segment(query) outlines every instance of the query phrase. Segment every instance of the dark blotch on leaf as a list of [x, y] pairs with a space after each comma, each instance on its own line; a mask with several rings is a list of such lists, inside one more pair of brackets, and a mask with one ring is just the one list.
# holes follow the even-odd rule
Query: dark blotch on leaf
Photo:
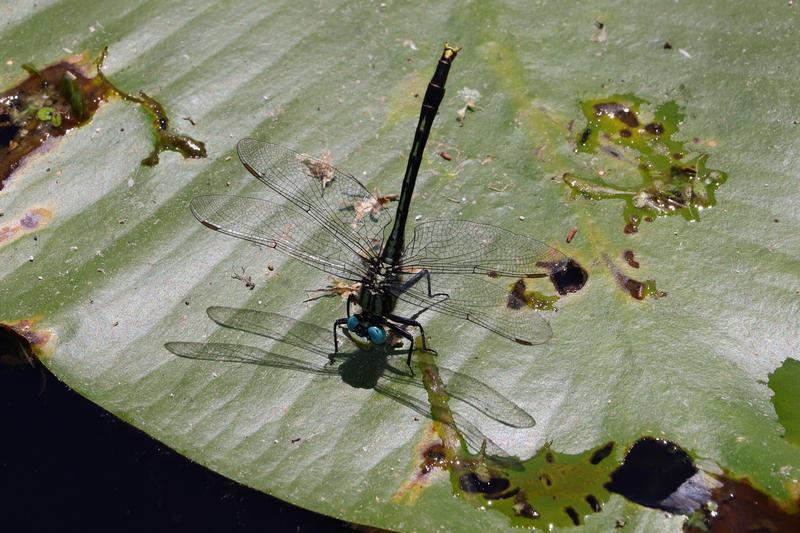
[[649, 133], [655, 135], [660, 135], [662, 134], [664, 130], [663, 125], [662, 125], [658, 123], [650, 123], [645, 126], [645, 130]]
[[580, 517], [576, 510], [573, 507], [569, 506], [564, 509], [565, 512], [569, 517], [575, 526], [581, 525], [580, 524]]
[[9, 114], [2, 114], [0, 117], [0, 147], [4, 148], [9, 146], [10, 142], [15, 138], [19, 131], [20, 127], [12, 123]]
[[723, 485], [714, 490], [711, 496], [711, 501], [716, 502], [714, 506], [706, 505], [691, 515], [683, 531], [689, 533], [742, 531], [763, 533], [800, 531], [800, 515], [796, 505], [789, 511], [771, 496], [753, 487], [747, 479], [735, 480], [723, 475], [719, 480]]
[[590, 463], [594, 465], [599, 464], [603, 460], [608, 457], [613, 450], [614, 444], [613, 442], [610, 442], [605, 445], [594, 452], [590, 458]]
[[545, 266], [550, 268], [550, 279], [558, 293], [563, 295], [580, 290], [585, 284], [588, 279], [588, 274], [577, 262], [572, 259], [552, 264], [541, 264], [537, 266]]
[[504, 478], [490, 478], [486, 481], [481, 480], [477, 474], [473, 473], [467, 473], [459, 478], [459, 487], [466, 492], [488, 494], [495, 494], [503, 492], [509, 488], [510, 482]]
[[638, 119], [635, 113], [627, 109], [623, 109], [616, 112], [615, 117], [619, 120], [625, 124], [630, 127], [638, 127], [639, 123]]
[[524, 491], [520, 491], [515, 498], [515, 502], [513, 507], [517, 515], [532, 519], [536, 519], [540, 517], [540, 515], [530, 504], [527, 499], [527, 496]]
[[590, 508], [595, 512], [599, 512], [602, 511], [602, 507], [600, 503], [594, 495], [589, 494], [585, 497], [585, 501], [589, 504]]
[[689, 455], [677, 445], [666, 440], [645, 437], [634, 444], [626, 456], [621, 466], [612, 473], [611, 480], [604, 485], [609, 491], [617, 493], [632, 501], [648, 507], [659, 508], [659, 503], [675, 492], [677, 488], [694, 475], [697, 471]]
[[160, 104], [143, 93], [136, 96], [121, 90], [105, 77], [101, 69], [106, 53], [105, 49], [95, 63], [98, 73], [90, 78], [77, 63], [62, 61], [39, 70], [29, 65], [22, 66], [31, 75], [17, 85], [0, 93], [0, 189], [4, 187], [4, 182], [19, 165], [22, 159], [42, 145], [46, 140], [63, 135], [71, 129], [82, 126], [90, 121], [101, 103], [115, 96], [142, 106], [152, 115], [156, 144], [152, 153], [143, 162], [146, 166], [158, 163], [158, 153], [165, 150], [177, 151], [185, 157], [198, 158], [207, 156], [203, 143], [169, 129], [169, 123], [166, 113]]

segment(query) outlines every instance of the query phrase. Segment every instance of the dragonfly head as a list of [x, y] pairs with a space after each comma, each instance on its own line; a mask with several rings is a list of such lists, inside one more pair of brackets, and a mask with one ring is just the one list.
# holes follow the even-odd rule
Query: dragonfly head
[[360, 329], [361, 324], [358, 315], [353, 314], [349, 317], [347, 321], [347, 325], [349, 330], [355, 333], [358, 333], [358, 329]]
[[350, 331], [364, 338], [368, 338], [373, 344], [379, 345], [385, 343], [387, 336], [384, 328], [378, 325], [366, 325], [370, 323], [363, 320], [361, 316], [354, 314], [347, 319], [347, 326]]
[[373, 325], [367, 328], [367, 331], [370, 339], [374, 344], [378, 345], [383, 344], [386, 340], [387, 335], [383, 327]]

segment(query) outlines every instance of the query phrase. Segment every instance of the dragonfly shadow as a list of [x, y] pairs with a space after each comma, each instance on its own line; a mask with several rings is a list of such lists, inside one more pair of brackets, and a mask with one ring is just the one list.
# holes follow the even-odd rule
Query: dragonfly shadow
[[[405, 350], [359, 349], [338, 352], [334, 365], [329, 364], [331, 331], [316, 325], [269, 312], [223, 307], [209, 307], [207, 313], [212, 320], [224, 328], [252, 334], [274, 341], [271, 349], [280, 348], [290, 354], [279, 353], [239, 343], [207, 342], [167, 342], [164, 347], [175, 355], [188, 359], [251, 364], [324, 376], [337, 377], [352, 387], [373, 390], [429, 419], [435, 419], [428, 402], [411, 393], [426, 389], [420, 377], [411, 374], [405, 364]], [[531, 427], [536, 423], [529, 414], [494, 389], [474, 378], [439, 366], [438, 372], [446, 390], [437, 392], [467, 404], [491, 419], [513, 428]], [[452, 412], [456, 427], [471, 447], [478, 449], [486, 439], [489, 452], [503, 454], [503, 450], [484, 436], [476, 427], [457, 412]], [[399, 369], [390, 363], [394, 359], [403, 366]], [[392, 358], [393, 353], [402, 354], [402, 357]]]

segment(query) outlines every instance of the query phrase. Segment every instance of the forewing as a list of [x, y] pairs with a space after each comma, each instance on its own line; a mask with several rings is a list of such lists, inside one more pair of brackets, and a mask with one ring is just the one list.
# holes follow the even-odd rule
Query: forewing
[[219, 232], [279, 250], [289, 256], [337, 277], [360, 282], [366, 273], [362, 258], [346, 248], [328, 232], [320, 228], [306, 213], [289, 204], [280, 205], [263, 199], [224, 195], [197, 196], [190, 203], [191, 212], [204, 225]]
[[552, 338], [552, 331], [548, 323], [522, 299], [513, 290], [514, 282], [506, 278], [489, 278], [479, 275], [435, 275], [431, 274], [431, 292], [434, 296], [429, 296], [425, 277], [410, 287], [405, 286], [402, 279], [391, 286], [391, 291], [400, 299], [421, 308], [466, 320], [508, 339], [524, 345], [541, 344]]
[[495, 226], [462, 220], [434, 220], [418, 224], [414, 229], [413, 235], [403, 254], [403, 266], [408, 269], [425, 269], [432, 273], [451, 274], [484, 274], [490, 276], [531, 277], [543, 277], [551, 274], [552, 270], [570, 259], [557, 250], [539, 241]]
[[237, 145], [238, 154], [245, 167], [257, 178], [305, 212], [355, 253], [365, 253], [375, 257], [379, 252], [384, 239], [384, 232], [392, 219], [390, 213], [382, 207], [375, 196], [353, 176], [340, 171], [326, 162], [277, 145], [252, 139], [242, 139]]

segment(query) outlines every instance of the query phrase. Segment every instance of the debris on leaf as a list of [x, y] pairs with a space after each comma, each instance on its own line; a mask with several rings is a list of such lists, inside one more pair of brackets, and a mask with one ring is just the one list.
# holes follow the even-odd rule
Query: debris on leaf
[[577, 226], [573, 226], [569, 231], [566, 237], [566, 243], [571, 243], [578, 230]]
[[603, 22], [596, 21], [595, 24], [596, 30], [591, 39], [594, 42], [603, 43], [608, 40], [608, 35], [606, 26]]
[[246, 274], [244, 267], [241, 267], [241, 273], [234, 272], [231, 279], [242, 281], [247, 289], [252, 290], [255, 288], [255, 283], [253, 282], [252, 277], [248, 274]]
[[348, 283], [344, 281], [333, 278], [331, 278], [331, 282], [326, 287], [322, 288], [306, 290], [307, 293], [323, 293], [318, 296], [312, 297], [303, 301], [308, 302], [339, 295], [345, 302], [350, 295], [357, 295], [361, 288], [361, 283], [359, 282]]
[[384, 206], [390, 202], [399, 200], [399, 194], [392, 194], [381, 196], [377, 188], [374, 189], [372, 197], [366, 200], [356, 202], [353, 206], [355, 213], [354, 225], [368, 215], [372, 217], [376, 217]]
[[457, 112], [457, 120], [461, 126], [463, 126], [467, 111], [475, 111], [478, 109], [477, 102], [481, 95], [478, 90], [465, 87], [458, 91], [458, 95], [465, 103], [464, 107], [460, 108]]
[[407, 39], [403, 41], [403, 46], [408, 48], [412, 50], [413, 51], [417, 51], [418, 49], [414, 42], [409, 39]]
[[334, 178], [334, 169], [331, 165], [332, 159], [332, 153], [328, 150], [322, 150], [319, 160], [308, 156], [299, 156], [301, 159], [301, 163], [305, 165], [309, 171], [311, 177], [320, 180], [323, 188], [325, 188]]

